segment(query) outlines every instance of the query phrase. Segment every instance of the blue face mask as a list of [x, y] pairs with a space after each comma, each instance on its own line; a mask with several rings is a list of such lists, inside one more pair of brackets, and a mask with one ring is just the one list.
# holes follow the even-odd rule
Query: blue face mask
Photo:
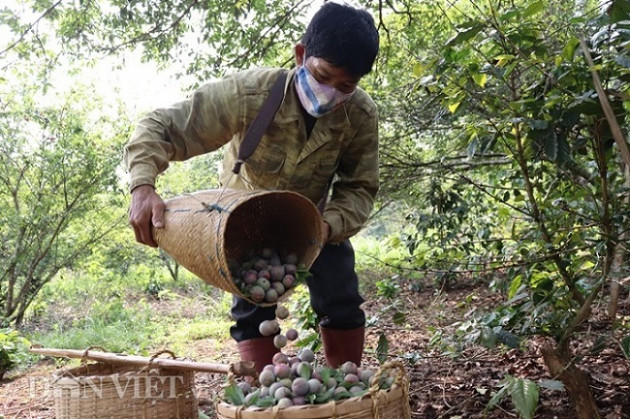
[[333, 87], [318, 82], [304, 64], [296, 70], [295, 85], [298, 96], [302, 105], [307, 112], [314, 117], [318, 118], [330, 112], [349, 100], [353, 96], [354, 92], [345, 94]]

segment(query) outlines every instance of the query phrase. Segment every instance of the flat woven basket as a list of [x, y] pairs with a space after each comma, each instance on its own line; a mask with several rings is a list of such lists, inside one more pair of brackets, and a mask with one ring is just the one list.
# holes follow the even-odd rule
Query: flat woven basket
[[294, 406], [280, 409], [276, 407], [272, 408], [266, 408], [235, 406], [224, 402], [217, 403], [217, 419], [327, 419], [331, 418], [340, 419], [410, 419], [409, 395], [409, 385], [404, 366], [399, 362], [385, 363], [376, 373], [376, 376], [395, 372], [395, 381], [390, 390], [379, 390], [376, 386], [372, 387], [366, 395], [338, 401], [332, 401], [327, 404]]
[[168, 419], [172, 418], [183, 419], [198, 419], [198, 403], [195, 392], [194, 371], [188, 371], [160, 368], [149, 365], [141, 368], [127, 365], [114, 365], [101, 362], [86, 364], [79, 367], [54, 373], [51, 385], [57, 419], [101, 418], [118, 419]]
[[[276, 191], [221, 189], [203, 191], [183, 195], [167, 200], [163, 228], [153, 230], [153, 236], [159, 246], [181, 265], [211, 285], [247, 299], [233, 282], [228, 261], [241, 261], [249, 256], [250, 252], [269, 247], [280, 252], [294, 252], [298, 257], [299, 263], [309, 268], [318, 256], [323, 243], [322, 219], [317, 207], [309, 200], [298, 193], [287, 191]], [[286, 298], [291, 292], [286, 292], [281, 299]]]

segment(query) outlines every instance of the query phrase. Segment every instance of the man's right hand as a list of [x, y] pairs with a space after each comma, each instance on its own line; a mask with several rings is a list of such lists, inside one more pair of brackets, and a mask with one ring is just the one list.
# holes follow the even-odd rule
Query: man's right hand
[[154, 187], [150, 185], [141, 185], [133, 189], [129, 215], [129, 221], [134, 230], [136, 240], [140, 243], [155, 247], [159, 246], [154, 240], [151, 233], [151, 226], [158, 228], [162, 228], [164, 224], [163, 221], [163, 216], [166, 205], [162, 199], [155, 191]]

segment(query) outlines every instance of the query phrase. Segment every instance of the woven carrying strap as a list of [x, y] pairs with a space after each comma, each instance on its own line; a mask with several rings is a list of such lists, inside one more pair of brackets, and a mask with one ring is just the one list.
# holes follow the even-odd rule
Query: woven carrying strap
[[238, 174], [242, 165], [254, 152], [267, 128], [273, 119], [284, 97], [284, 87], [287, 76], [287, 72], [283, 71], [272, 87], [269, 95], [266, 99], [257, 115], [248, 129], [240, 146], [237, 160], [232, 170], [233, 174]]

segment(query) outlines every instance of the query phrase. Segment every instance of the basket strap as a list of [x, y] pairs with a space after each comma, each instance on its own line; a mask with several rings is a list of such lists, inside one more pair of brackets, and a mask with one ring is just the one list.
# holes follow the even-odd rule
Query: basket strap
[[139, 370], [142, 372], [144, 372], [148, 374], [155, 359], [159, 357], [161, 355], [165, 353], [170, 355], [172, 359], [177, 359], [176, 355], [171, 351], [167, 349], [165, 349], [157, 352], [152, 355], [145, 366]]
[[255, 118], [249, 127], [240, 146], [238, 154], [237, 160], [232, 170], [233, 174], [238, 174], [242, 165], [254, 152], [267, 128], [273, 119], [278, 109], [284, 98], [284, 89], [288, 71], [283, 71], [272, 87], [269, 95], [266, 99]]

